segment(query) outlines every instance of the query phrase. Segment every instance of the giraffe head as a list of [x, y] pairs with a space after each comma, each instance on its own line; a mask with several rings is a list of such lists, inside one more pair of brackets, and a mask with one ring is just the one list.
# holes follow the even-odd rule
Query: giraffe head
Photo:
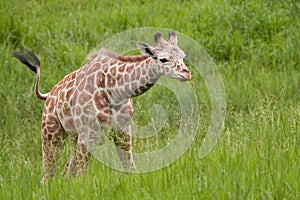
[[150, 57], [155, 60], [158, 66], [158, 70], [163, 74], [182, 81], [191, 80], [191, 72], [184, 63], [183, 59], [185, 58], [185, 54], [177, 45], [177, 37], [174, 32], [170, 32], [168, 41], [164, 40], [160, 33], [156, 33], [154, 37], [156, 44], [154, 47], [152, 47], [146, 43], [138, 42], [138, 47], [141, 53], [145, 56]]

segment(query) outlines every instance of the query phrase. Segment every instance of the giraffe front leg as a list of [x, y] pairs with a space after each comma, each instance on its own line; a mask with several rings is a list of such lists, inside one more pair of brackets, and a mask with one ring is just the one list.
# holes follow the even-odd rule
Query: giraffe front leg
[[132, 144], [131, 127], [128, 127], [128, 128], [125, 133], [125, 131], [120, 132], [114, 138], [114, 142], [116, 146], [117, 151], [120, 159], [125, 170], [128, 172], [132, 171], [136, 169], [135, 163], [133, 159], [132, 150]]

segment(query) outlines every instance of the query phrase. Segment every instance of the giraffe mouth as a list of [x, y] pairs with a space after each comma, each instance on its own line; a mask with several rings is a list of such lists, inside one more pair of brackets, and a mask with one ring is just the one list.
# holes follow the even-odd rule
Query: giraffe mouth
[[177, 77], [176, 77], [179, 81], [184, 82], [188, 80], [188, 79], [183, 76], [184, 75], [177, 74]]

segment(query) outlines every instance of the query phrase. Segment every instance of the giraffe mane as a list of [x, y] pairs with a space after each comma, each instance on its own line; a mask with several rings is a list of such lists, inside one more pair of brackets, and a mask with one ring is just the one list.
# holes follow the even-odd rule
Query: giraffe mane
[[88, 56], [88, 60], [90, 61], [94, 59], [98, 56], [100, 55], [103, 56], [107, 56], [107, 57], [115, 59], [119, 61], [126, 62], [140, 62], [145, 60], [149, 57], [141, 55], [129, 56], [124, 56], [111, 51], [104, 48], [101, 48], [100, 51], [92, 53]]

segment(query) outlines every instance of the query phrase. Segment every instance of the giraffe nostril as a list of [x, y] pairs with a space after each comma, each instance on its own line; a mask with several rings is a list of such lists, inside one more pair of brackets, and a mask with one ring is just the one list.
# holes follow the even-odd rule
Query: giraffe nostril
[[182, 72], [187, 73], [191, 72], [187, 69], [183, 69]]

